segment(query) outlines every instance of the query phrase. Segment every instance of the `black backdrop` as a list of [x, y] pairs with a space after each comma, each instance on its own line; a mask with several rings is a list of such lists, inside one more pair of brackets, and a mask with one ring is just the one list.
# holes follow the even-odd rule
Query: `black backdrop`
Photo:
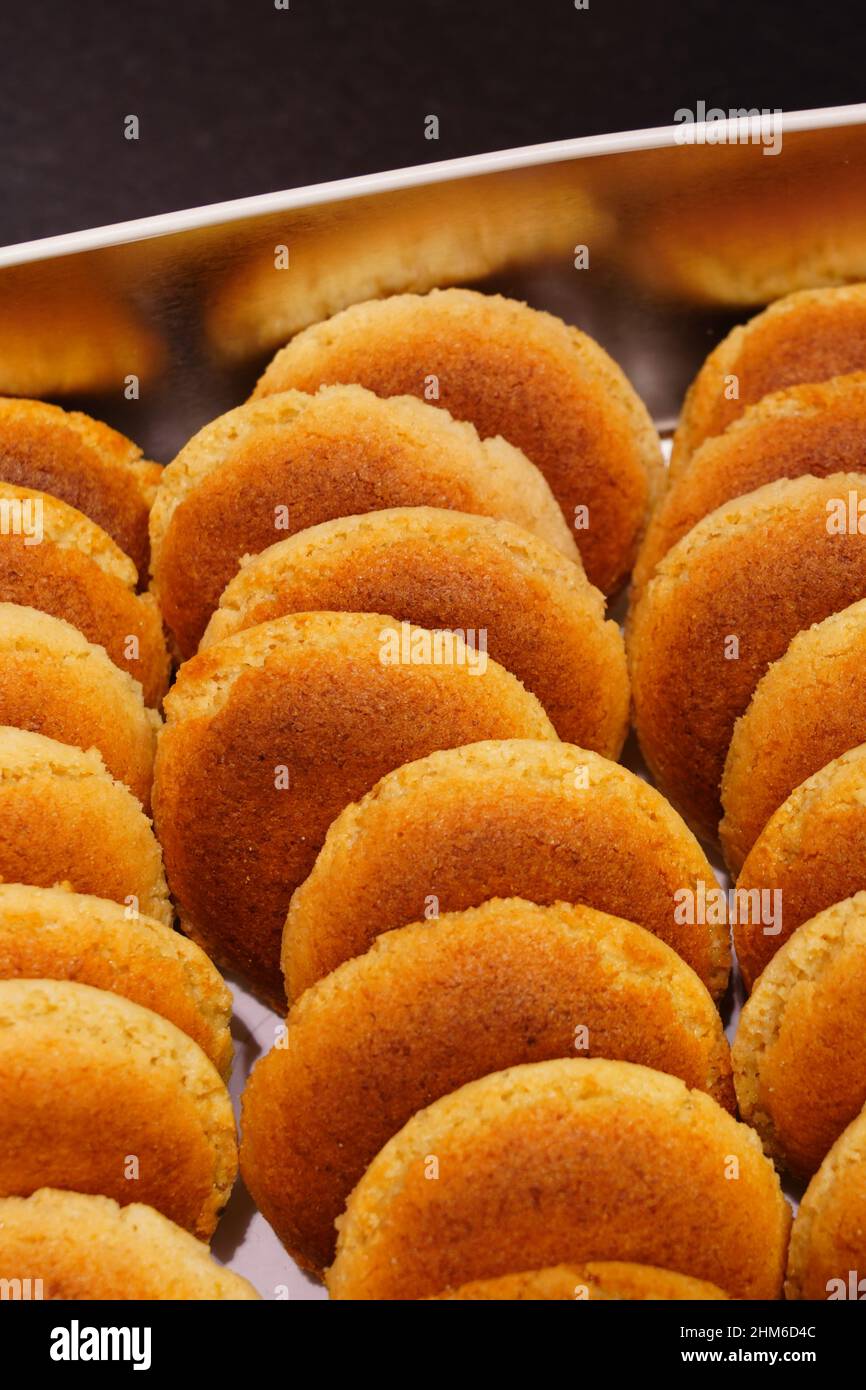
[[[252, 193], [526, 143], [670, 122], [676, 107], [697, 104], [795, 109], [866, 98], [862, 4], [792, 0], [788, 4], [735, 0], [592, 0], [582, 12], [569, 0], [289, 0], [289, 10], [277, 11], [273, 0], [77, 0], [0, 0], [0, 244]], [[132, 113], [141, 119], [138, 143], [123, 139], [123, 119]], [[424, 117], [439, 116], [440, 140], [424, 139]]]

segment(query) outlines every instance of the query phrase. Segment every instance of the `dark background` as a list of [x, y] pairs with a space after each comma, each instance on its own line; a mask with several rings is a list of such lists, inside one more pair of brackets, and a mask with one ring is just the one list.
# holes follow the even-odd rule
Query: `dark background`
[[[866, 97], [863, 4], [699, 0], [590, 0], [588, 11], [576, 11], [571, 0], [292, 0], [288, 12], [275, 10], [273, 0], [172, 0], [5, 0], [0, 18], [0, 244], [256, 193], [526, 143], [669, 123], [677, 106], [800, 108], [858, 101]], [[132, 112], [141, 118], [139, 142], [123, 139], [123, 118]], [[424, 139], [424, 117], [439, 115], [440, 140]]]

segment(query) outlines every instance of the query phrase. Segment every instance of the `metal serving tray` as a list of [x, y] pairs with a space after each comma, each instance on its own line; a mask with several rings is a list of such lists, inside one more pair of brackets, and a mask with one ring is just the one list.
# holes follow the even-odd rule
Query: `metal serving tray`
[[[626, 369], [664, 434], [674, 425], [684, 390], [708, 351], [729, 328], [772, 298], [796, 288], [866, 279], [866, 105], [787, 114], [780, 118], [781, 150], [771, 155], [762, 143], [736, 143], [737, 121], [692, 126], [693, 143], [682, 143], [683, 125], [533, 146], [219, 204], [0, 249], [0, 393], [48, 398], [103, 418], [137, 441], [150, 457], [166, 462], [202, 424], [244, 400], [272, 351], [302, 326], [370, 296], [458, 283], [511, 295], [553, 312], [591, 332]], [[251, 1279], [266, 1299], [317, 1299], [326, 1295], [293, 1265], [239, 1183], [213, 1241], [215, 1255]], [[236, 985], [234, 1098], [257, 1057], [273, 1044], [278, 1018]], [[739, 1010], [732, 1000], [729, 1032]]]

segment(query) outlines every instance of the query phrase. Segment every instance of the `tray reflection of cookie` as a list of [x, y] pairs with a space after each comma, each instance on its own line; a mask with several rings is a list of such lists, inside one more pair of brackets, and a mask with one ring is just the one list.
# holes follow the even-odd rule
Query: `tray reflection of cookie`
[[359, 304], [300, 334], [278, 353], [257, 384], [257, 397], [292, 389], [314, 391], [324, 384], [355, 381], [383, 396], [414, 394], [444, 407], [455, 417], [472, 422], [483, 437], [500, 435], [522, 450], [544, 473], [576, 537], [588, 578], [607, 594], [617, 589], [628, 576], [645, 522], [664, 480], [659, 441], [648, 412], [621, 369], [593, 339], [559, 319], [514, 300], [462, 290], [444, 290], [424, 296], [405, 295]]
[[30, 1281], [29, 1288], [39, 1287], [41, 1298], [56, 1300], [251, 1300], [260, 1297], [248, 1281], [214, 1261], [205, 1245], [149, 1206], [137, 1202], [122, 1207], [110, 1198], [42, 1187], [27, 1198], [11, 1197], [0, 1199], [0, 1278]]
[[578, 1054], [622, 1059], [676, 1074], [732, 1111], [734, 1104], [728, 1047], [714, 1003], [694, 972], [667, 946], [643, 928], [585, 907], [557, 904], [548, 908], [515, 899], [489, 901], [481, 907], [408, 926], [378, 937], [368, 953], [347, 962], [306, 992], [289, 1015], [286, 1037], [256, 1067], [244, 1093], [242, 1169], [249, 1190], [291, 1254], [304, 1266], [322, 1270], [334, 1257], [334, 1223], [353, 1187], [384, 1143], [420, 1108], [468, 1081], [515, 1064]]
[[537, 538], [510, 523], [435, 508], [400, 508], [326, 522], [267, 549], [245, 566], [227, 588], [203, 638], [201, 650], [242, 629], [295, 612], [322, 610], [385, 612], [429, 629], [451, 628], [483, 634], [487, 652], [538, 697], [560, 737], [616, 759], [627, 730], [629, 693], [622, 637], [616, 624], [606, 620], [603, 596], [591, 586], [578, 566]]
[[150, 520], [155, 593], [184, 656], [192, 655], [226, 585], [235, 575], [244, 556], [258, 553], [296, 532], [334, 518], [393, 507], [430, 505], [509, 520], [547, 541], [570, 559], [580, 560], [573, 536], [542, 474], [518, 450], [501, 439], [480, 440], [473, 427], [411, 397], [384, 400], [356, 386], [336, 386], [311, 396], [292, 391], [241, 406], [202, 428], [164, 471]]
[[731, 963], [727, 927], [709, 914], [689, 916], [688, 901], [696, 902], [702, 884], [715, 886], [714, 874], [697, 841], [676, 813], [652, 787], [619, 765], [570, 745], [518, 739], [483, 743], [441, 751], [393, 772], [334, 820], [310, 875], [293, 896], [284, 931], [282, 961], [290, 1000], [339, 964], [367, 950], [380, 932], [425, 918], [432, 908], [445, 913], [474, 907], [493, 897], [522, 897], [538, 903], [577, 902], [644, 925], [684, 957], [716, 998], [725, 991]]
[[691, 1091], [677, 1078], [623, 1061], [568, 1059], [523, 1065], [476, 1080], [418, 1113], [380, 1152], [354, 1190], [340, 1224], [336, 1259], [328, 1274], [329, 1293], [337, 1299], [413, 1299], [514, 1270], [589, 1259], [602, 1246], [608, 1259], [654, 1264], [709, 1281], [736, 1298], [774, 1298], [780, 1295], [791, 1213], [755, 1132], [738, 1122], [702, 1092]]
[[26, 1196], [46, 1185], [107, 1196], [123, 1204], [138, 1200], [154, 1207], [203, 1240], [209, 1239], [230, 1193], [237, 1167], [234, 1119], [230, 1099], [217, 1070], [194, 1041], [166, 1019], [118, 994], [63, 980], [6, 979], [0, 987], [0, 1196]]
[[515, 678], [458, 634], [413, 628], [383, 614], [307, 613], [278, 619], [229, 637], [186, 663], [165, 703], [166, 723], [159, 740], [154, 785], [154, 815], [182, 925], [218, 961], [240, 972], [260, 995], [282, 1008], [284, 997], [280, 968], [280, 938], [292, 891], [309, 872], [331, 821], [346, 804], [366, 792], [387, 770], [432, 751], [486, 737], [557, 737], [538, 700]]

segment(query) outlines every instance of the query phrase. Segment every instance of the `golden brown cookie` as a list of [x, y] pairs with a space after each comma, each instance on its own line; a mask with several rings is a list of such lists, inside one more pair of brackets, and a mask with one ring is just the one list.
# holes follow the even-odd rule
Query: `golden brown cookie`
[[325, 388], [313, 397], [294, 390], [247, 404], [206, 425], [164, 470], [151, 517], [154, 589], [183, 655], [192, 655], [225, 587], [247, 555], [256, 554], [296, 532], [334, 518], [399, 506], [428, 505], [510, 520], [549, 542], [570, 559], [580, 561], [574, 538], [541, 472], [503, 439], [480, 440], [473, 426], [410, 397], [383, 399], [352, 385]]
[[738, 1100], [742, 1117], [759, 1132], [767, 1153], [800, 1177], [813, 1175], [836, 1139], [866, 1103], [866, 893], [862, 892], [823, 911], [799, 927], [765, 967], [741, 1013], [733, 1052]]
[[258, 397], [293, 388], [312, 392], [327, 383], [356, 382], [382, 396], [413, 394], [445, 407], [456, 418], [471, 421], [483, 437], [500, 435], [522, 450], [542, 470], [574, 531], [589, 579], [606, 593], [615, 590], [627, 577], [647, 517], [663, 480], [659, 441], [645, 407], [620, 368], [593, 339], [551, 315], [512, 300], [459, 288], [422, 295], [404, 295], [358, 304], [300, 334], [278, 353], [255, 388]]
[[151, 1207], [136, 1202], [122, 1207], [110, 1198], [42, 1187], [27, 1198], [11, 1197], [0, 1199], [0, 1280], [16, 1280], [29, 1292], [24, 1296], [58, 1300], [184, 1300], [252, 1300], [260, 1297], [249, 1282], [216, 1262], [204, 1244]]
[[213, 1064], [187, 1035], [164, 1018], [119, 995], [68, 980], [0, 980], [0, 1196], [27, 1196], [44, 1186], [104, 1195], [122, 1204], [141, 1200], [203, 1240], [209, 1239], [231, 1191], [237, 1166], [234, 1120], [229, 1094]]
[[79, 412], [69, 412], [41, 401], [0, 398], [0, 480], [51, 494], [82, 512], [109, 534], [134, 563], [141, 578], [146, 579], [149, 562], [148, 517], [162, 469], [159, 465], [144, 460], [137, 445], [101, 422]]
[[721, 795], [724, 813], [719, 832], [727, 863], [737, 873], [768, 820], [798, 785], [842, 753], [866, 740], [866, 600], [862, 600], [795, 635], [783, 656], [771, 665], [760, 681], [745, 712], [735, 724], [722, 778]]
[[641, 924], [662, 939], [690, 964], [715, 997], [724, 992], [731, 961], [725, 917], [700, 911], [700, 888], [716, 887], [713, 872], [694, 837], [657, 791], [627, 770], [592, 753], [564, 744], [514, 740], [482, 743], [437, 753], [393, 772], [335, 819], [310, 875], [292, 898], [283, 939], [283, 965], [290, 1000], [345, 960], [366, 951], [380, 932], [442, 912], [461, 911], [495, 897], [521, 897], [538, 903], [577, 902]]
[[824, 479], [804, 478], [778, 481], [726, 504], [705, 518], [668, 552], [630, 614], [627, 636], [635, 722], [642, 750], [658, 786], [699, 833], [713, 839], [721, 815], [720, 782], [736, 719], [743, 714], [766, 667], [783, 655], [795, 634], [866, 595], [866, 526], [860, 534], [856, 512], [853, 529], [847, 524], [850, 497], [866, 499], [866, 474], [836, 474]]
[[839, 288], [802, 290], [778, 300], [747, 323], [736, 327], [709, 355], [687, 393], [673, 445], [670, 476], [674, 478], [686, 466], [703, 440], [720, 433], [749, 406], [772, 392], [805, 383], [821, 381], [866, 369], [866, 285], [858, 284]]
[[334, 1256], [335, 1226], [349, 1193], [385, 1142], [419, 1109], [473, 1079], [520, 1063], [577, 1055], [619, 1058], [670, 1072], [734, 1110], [728, 1045], [713, 1001], [697, 977], [674, 952], [645, 929], [588, 908], [562, 904], [546, 907], [511, 898], [405, 927], [378, 937], [367, 954], [347, 962], [307, 991], [289, 1014], [287, 1034], [255, 1068], [243, 1096], [242, 1172], [255, 1201], [293, 1257], [306, 1267], [322, 1271]]
[[98, 748], [111, 775], [127, 785], [147, 809], [149, 804], [159, 715], [145, 707], [140, 684], [113, 663], [103, 648], [93, 644], [67, 622], [33, 608], [0, 602], [0, 724], [30, 730], [82, 749]]
[[170, 882], [184, 929], [218, 961], [243, 974], [261, 995], [281, 1008], [280, 940], [291, 893], [309, 872], [331, 821], [346, 804], [366, 792], [384, 773], [429, 751], [488, 737], [556, 737], [537, 699], [497, 664], [450, 633], [434, 633], [375, 614], [309, 613], [285, 617], [232, 636], [184, 664], [166, 701], [166, 725], [160, 737], [154, 782], [154, 814]]
[[720, 434], [707, 439], [697, 448], [688, 465], [672, 478], [650, 520], [633, 572], [633, 591], [638, 591], [651, 577], [659, 561], [701, 519], [725, 503], [778, 479], [808, 475], [819, 476], [862, 469], [866, 458], [866, 373], [860, 372], [816, 384], [801, 385], [774, 392], [749, 407]]
[[471, 1083], [418, 1113], [378, 1154], [353, 1192], [340, 1225], [336, 1259], [327, 1276], [330, 1294], [338, 1299], [412, 1299], [513, 1271], [518, 1264], [537, 1268], [601, 1258], [652, 1264], [711, 1282], [738, 1298], [776, 1298], [781, 1286], [791, 1216], [776, 1174], [753, 1130], [737, 1122], [701, 1091], [691, 1091], [677, 1078], [621, 1061], [568, 1059], [518, 1066]]
[[95, 748], [85, 752], [41, 735], [9, 727], [0, 727], [0, 882], [31, 884], [42, 887], [65, 885], [75, 891], [107, 898], [171, 926], [173, 914], [164, 877], [160, 848], [140, 804], [128, 789], [111, 778]]
[[561, 1265], [539, 1270], [474, 1281], [452, 1291], [434, 1296], [436, 1300], [483, 1301], [541, 1301], [584, 1300], [593, 1301], [724, 1300], [729, 1296], [713, 1284], [652, 1266], [631, 1263], [594, 1261], [583, 1265]]
[[865, 1110], [849, 1125], [830, 1150], [803, 1196], [791, 1233], [785, 1289], [787, 1299], [836, 1300], [862, 1300], [866, 1295], [866, 1136], [866, 1114]]
[[[757, 912], [739, 912], [734, 923], [734, 940], [741, 971], [748, 989], [794, 930], [826, 908], [860, 891], [866, 869], [866, 743], [841, 755], [796, 788], [768, 822], [745, 861], [736, 885], [743, 895], [751, 894], [756, 907], [758, 892], [762, 898], [762, 917], [757, 919]], [[770, 922], [764, 920], [775, 903], [781, 909]]]
[[157, 706], [167, 688], [169, 663], [159, 611], [152, 595], [135, 593], [138, 575], [134, 564], [104, 531], [82, 513], [51, 495], [0, 481], [0, 601], [33, 607], [69, 622], [91, 642], [104, 647], [113, 661], [142, 684], [146, 705]]
[[232, 997], [215, 967], [196, 945], [165, 925], [106, 899], [54, 889], [6, 883], [0, 885], [0, 978], [67, 979], [118, 993], [166, 1018], [195, 1040], [225, 1078], [231, 1069], [232, 1049], [230, 1030]]
[[628, 723], [629, 694], [623, 641], [617, 624], [605, 620], [604, 597], [588, 583], [580, 568], [538, 539], [512, 523], [427, 507], [393, 509], [324, 523], [269, 548], [245, 566], [228, 586], [201, 642], [202, 649], [245, 628], [292, 613], [315, 610], [385, 612], [430, 629], [453, 628], [484, 635], [488, 653], [538, 697], [560, 737], [615, 759], [621, 750]]

